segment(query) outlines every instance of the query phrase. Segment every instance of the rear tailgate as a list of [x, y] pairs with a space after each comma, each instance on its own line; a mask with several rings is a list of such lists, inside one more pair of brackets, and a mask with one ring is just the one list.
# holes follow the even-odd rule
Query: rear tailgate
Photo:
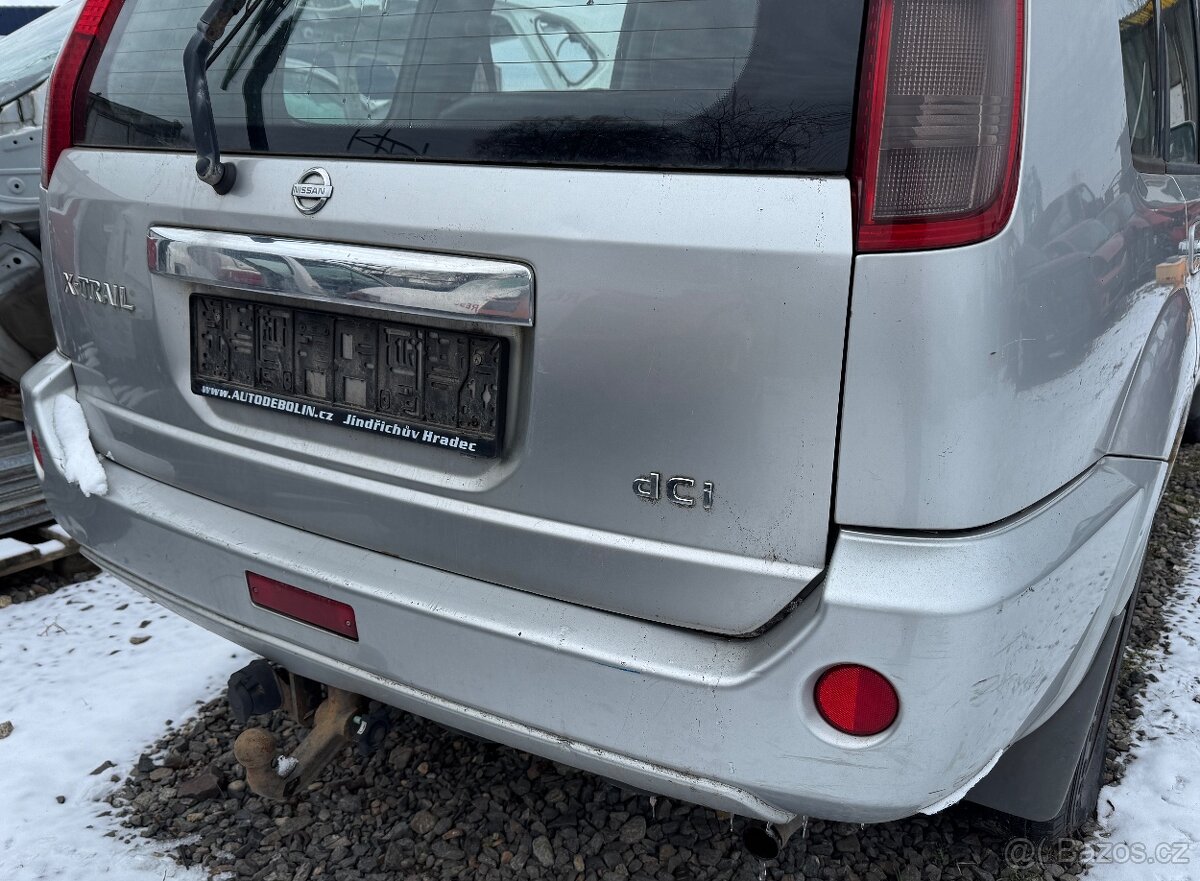
[[[177, 98], [120, 96], [150, 66], [172, 63], [201, 7], [172, 12], [129, 0], [101, 69], [88, 149], [72, 150], [58, 164], [48, 196], [51, 257], [62, 283], [53, 303], [65, 353], [72, 359], [98, 447], [123, 465], [208, 498], [361, 547], [534, 593], [644, 618], [725, 633], [746, 633], [768, 621], [822, 571], [826, 561], [834, 451], [851, 260], [850, 191], [844, 176], [781, 173], [778, 144], [762, 156], [707, 170], [528, 167], [455, 155], [479, 142], [457, 136], [478, 123], [480, 95], [467, 98], [443, 142], [425, 130], [425, 155], [450, 142], [442, 162], [400, 162], [335, 155], [319, 129], [321, 155], [267, 155], [225, 128], [222, 141], [237, 149], [238, 185], [223, 198], [195, 179], [192, 154], [151, 148], [169, 120], [188, 127]], [[327, 311], [337, 342], [318, 386], [300, 381], [312, 361], [303, 334], [281, 343], [257, 316], [246, 339], [258, 390], [372, 419], [388, 381], [386, 353], [343, 331], [370, 320], [419, 335], [418, 360], [432, 370], [434, 340], [498, 339], [503, 356], [495, 455], [478, 455], [291, 413], [287, 404], [260, 406], [193, 393], [193, 297], [237, 299], [296, 321]], [[528, 315], [439, 314], [436, 292], [414, 308], [411, 293], [380, 292], [360, 279], [353, 299], [330, 303], [321, 274], [370, 270], [312, 242], [360, 247], [410, 276], [435, 254], [451, 272], [466, 265], [525, 267], [534, 281]], [[197, 268], [150, 267], [146, 244], [151, 231], [186, 239]], [[297, 211], [292, 188], [316, 164], [329, 176], [333, 195], [317, 214]], [[280, 254], [290, 280], [273, 286], [264, 265], [227, 252], [256, 238]], [[267, 349], [280, 344], [298, 379], [282, 390], [262, 374]], [[844, 164], [846, 132], [832, 137], [826, 117], [806, 140]], [[292, 39], [318, 42], [324, 20], [302, 17], [291, 23]], [[691, 0], [689, 15], [711, 11], [714, 30], [733, 28], [727, 8]], [[596, 165], [598, 161], [542, 145], [556, 164]], [[412, 424], [437, 427], [428, 386]], [[493, 21], [493, 61], [501, 69], [508, 32]], [[618, 51], [588, 30], [590, 59]], [[392, 14], [377, 4], [342, 3], [353, 15]], [[114, 122], [118, 118], [140, 150], [118, 149]], [[425, 20], [405, 6], [432, 42], [438, 13]], [[151, 29], [173, 48], [160, 54], [146, 47]], [[505, 21], [520, 35], [521, 10], [506, 4]], [[134, 126], [132, 102], [158, 120]], [[367, 118], [378, 111], [375, 94], [362, 94]], [[460, 403], [480, 396], [463, 382]], [[674, 153], [656, 164], [687, 166]], [[653, 158], [645, 143], [633, 165]]]

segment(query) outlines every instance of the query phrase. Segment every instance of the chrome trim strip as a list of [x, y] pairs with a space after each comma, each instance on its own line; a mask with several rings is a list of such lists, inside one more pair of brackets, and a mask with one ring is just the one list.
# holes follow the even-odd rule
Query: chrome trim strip
[[410, 314], [504, 325], [533, 326], [533, 271], [519, 263], [392, 249], [158, 226], [149, 229], [147, 255], [150, 272], [182, 280], [227, 288], [295, 296], [326, 303], [355, 303], [381, 306]]

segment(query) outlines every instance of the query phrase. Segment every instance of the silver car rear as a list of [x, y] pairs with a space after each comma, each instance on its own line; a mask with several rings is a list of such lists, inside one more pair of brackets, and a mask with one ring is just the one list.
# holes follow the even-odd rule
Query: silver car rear
[[[88, 296], [57, 298], [64, 352], [79, 364], [98, 443], [125, 465], [181, 488], [313, 532], [444, 570], [646, 619], [725, 633], [753, 632], [798, 597], [826, 565], [836, 426], [852, 246], [849, 183], [831, 179], [533, 167], [551, 162], [592, 165], [584, 145], [538, 144], [540, 137], [586, 139], [588, 132], [530, 131], [474, 118], [572, 109], [577, 102], [596, 112], [685, 115], [681, 92], [651, 101], [640, 85], [673, 77], [701, 102], [715, 100], [747, 63], [774, 70], [776, 59], [750, 59], [757, 3], [647, 4], [635, 33], [682, 34], [643, 61], [612, 69], [625, 3], [524, 12], [525, 61], [496, 60], [498, 90], [445, 99], [458, 56], [412, 71], [400, 59], [447, 44], [438, 32], [474, 27], [506, 59], [518, 5], [497, 12], [425, 11], [417, 4], [310, 4], [272, 20], [266, 4], [218, 51], [209, 73], [218, 121], [230, 114], [283, 34], [283, 70], [261, 84], [265, 137], [293, 152], [333, 149], [344, 156], [251, 155], [237, 162], [239, 182], [227, 198], [197, 189], [188, 153], [150, 150], [159, 141], [187, 146], [188, 107], [178, 82], [181, 54], [202, 6], [127, 3], [96, 74], [87, 150], [68, 157], [47, 206], [51, 237], [104, 228], [105, 236], [82, 236], [59, 272], [126, 288], [130, 309], [99, 308]], [[321, 289], [355, 269], [360, 271], [334, 309], [345, 320], [361, 317], [506, 341], [498, 456], [476, 457], [193, 395], [189, 296], [222, 295], [298, 310], [329, 306]], [[660, 161], [721, 171], [846, 161], [860, 11], [849, 9], [818, 30], [837, 42], [839, 62], [818, 87], [843, 103], [752, 157], [723, 142], [641, 146], [623, 165]], [[423, 309], [420, 291], [372, 296], [424, 267], [440, 254], [451, 276], [465, 263], [527, 266], [535, 290], [523, 319]], [[373, 417], [403, 357], [425, 358], [414, 369], [433, 376], [432, 352], [391, 355], [383, 342], [339, 342], [328, 377], [271, 388]], [[444, 119], [406, 133], [380, 125], [382, 85], [350, 94], [321, 77], [394, 77], [420, 76], [405, 97]], [[668, 126], [612, 122], [626, 139], [679, 141], [704, 134], [700, 122]], [[293, 188], [319, 162], [333, 195], [313, 213], [298, 211]], [[187, 231], [158, 273], [146, 261], [151, 228]], [[556, 62], [545, 48], [552, 36], [580, 40], [586, 61]], [[408, 148], [476, 163], [381, 161], [378, 155], [411, 156]], [[392, 277], [372, 281], [371, 257], [325, 244], [372, 247]], [[313, 277], [285, 284], [270, 260], [308, 267]], [[656, 472], [664, 489], [643, 503], [631, 487]], [[558, 82], [526, 83], [517, 74], [532, 67]], [[227, 151], [246, 139], [230, 124], [221, 133]], [[262, 234], [278, 240], [271, 256], [253, 253]], [[403, 50], [414, 26], [432, 33]], [[503, 292], [483, 279], [485, 299]], [[624, 76], [624, 91], [600, 87]]]
[[[1082, 816], [1062, 802], [1093, 767], [1145, 539], [1194, 387], [1195, 200], [1178, 156], [1196, 119], [1154, 119], [1155, 8], [1121, 0], [879, 0], [831, 4], [794, 0], [675, 0], [533, 4], [471, 0], [349, 0], [253, 4], [227, 21], [196, 3], [92, 0], [97, 13], [61, 70], [64, 101], [49, 149], [46, 218], [60, 349], [25, 381], [34, 425], [48, 452], [46, 491], [61, 519], [99, 561], [171, 607], [300, 673], [647, 788], [780, 823], [806, 813], [857, 821], [890, 819], [971, 796], [1034, 820]], [[84, 498], [61, 465], [78, 452], [52, 415], [78, 400], [108, 479], [107, 496]], [[308, 616], [262, 603], [256, 577], [316, 599]], [[1044, 759], [1047, 742], [1071, 761]]]

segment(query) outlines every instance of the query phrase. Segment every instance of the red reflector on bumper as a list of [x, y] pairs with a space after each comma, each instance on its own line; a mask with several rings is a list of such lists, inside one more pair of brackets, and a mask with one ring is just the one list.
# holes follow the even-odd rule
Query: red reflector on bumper
[[856, 664], [842, 664], [827, 670], [817, 682], [814, 695], [817, 708], [826, 722], [839, 731], [856, 736], [871, 736], [881, 733], [892, 725], [899, 713], [899, 700], [895, 689], [888, 680], [875, 670]]
[[42, 449], [36, 432], [30, 431], [30, 437], [31, 449], [38, 466], [44, 468], [44, 463]]
[[344, 637], [357, 641], [358, 634], [354, 609], [347, 604], [247, 571], [246, 576], [251, 599], [255, 605], [312, 625]]

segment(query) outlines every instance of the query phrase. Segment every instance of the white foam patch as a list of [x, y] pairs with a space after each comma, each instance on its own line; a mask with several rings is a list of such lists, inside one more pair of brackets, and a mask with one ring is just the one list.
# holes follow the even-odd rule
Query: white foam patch
[[287, 778], [300, 763], [296, 758], [289, 756], [280, 756], [276, 763], [276, 773], [281, 778]]
[[53, 404], [53, 427], [56, 441], [52, 454], [55, 464], [69, 482], [77, 485], [86, 497], [107, 495], [108, 486], [103, 467], [91, 444], [90, 434], [82, 408], [74, 397], [64, 393], [55, 396]]

